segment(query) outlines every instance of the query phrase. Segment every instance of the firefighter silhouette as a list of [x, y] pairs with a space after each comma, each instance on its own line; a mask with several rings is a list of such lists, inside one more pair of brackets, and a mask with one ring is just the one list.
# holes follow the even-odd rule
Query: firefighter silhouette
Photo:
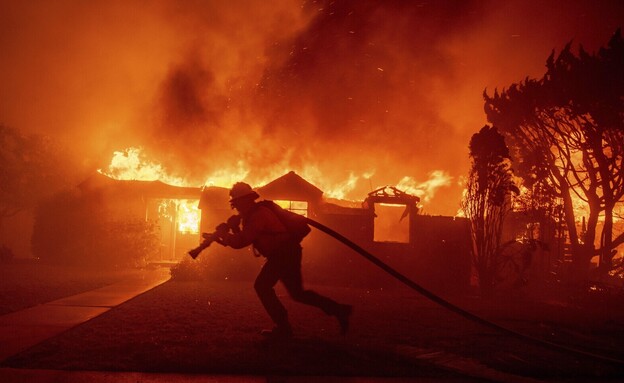
[[247, 184], [239, 181], [230, 190], [230, 205], [240, 213], [229, 218], [227, 223], [219, 226], [216, 235], [220, 244], [237, 249], [252, 245], [256, 253], [267, 259], [254, 283], [255, 290], [263, 306], [275, 324], [273, 329], [261, 331], [263, 335], [272, 338], [290, 338], [293, 333], [286, 309], [275, 293], [274, 287], [280, 280], [294, 301], [317, 307], [337, 319], [342, 335], [346, 334], [349, 326], [349, 319], [352, 312], [352, 306], [340, 303], [312, 291], [303, 289], [301, 268], [302, 248], [299, 242], [301, 238], [294, 237], [281, 218], [262, 201], [256, 202], [260, 195]]

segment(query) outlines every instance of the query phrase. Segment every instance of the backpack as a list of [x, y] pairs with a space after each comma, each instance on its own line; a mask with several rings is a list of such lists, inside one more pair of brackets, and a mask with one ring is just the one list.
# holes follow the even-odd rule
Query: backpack
[[264, 200], [256, 203], [257, 205], [266, 207], [274, 213], [287, 230], [294, 240], [295, 240], [299, 243], [310, 233], [311, 229], [307, 222], [307, 218], [301, 215], [285, 209], [281, 207], [273, 201], [269, 200]]

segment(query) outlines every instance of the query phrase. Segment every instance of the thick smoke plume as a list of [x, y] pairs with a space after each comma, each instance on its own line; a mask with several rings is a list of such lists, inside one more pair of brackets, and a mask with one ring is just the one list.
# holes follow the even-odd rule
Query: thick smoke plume
[[483, 89], [507, 86], [527, 76], [542, 76], [547, 55], [572, 40], [591, 51], [606, 43], [624, 17], [624, 4], [619, 1], [438, 1], [311, 1], [283, 0], [275, 2], [222, 1], [86, 2], [65, 0], [53, 2], [3, 2], [0, 6], [0, 44], [3, 53], [0, 102], [0, 122], [24, 130], [39, 131], [72, 141], [88, 167], [106, 167], [114, 150], [141, 145], [149, 157], [164, 164], [167, 170], [199, 186], [219, 172], [229, 172], [255, 183], [295, 170], [327, 189], [342, 186], [349, 198], [362, 199], [371, 188], [411, 180], [409, 184], [426, 186], [428, 213], [455, 214], [461, 193], [458, 181], [468, 170], [468, 139], [485, 124], [481, 96]]

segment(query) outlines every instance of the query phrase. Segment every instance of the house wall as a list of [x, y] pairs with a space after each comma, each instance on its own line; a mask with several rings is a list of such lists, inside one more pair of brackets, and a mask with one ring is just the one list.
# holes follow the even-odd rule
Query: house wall
[[[373, 242], [373, 216], [369, 214], [351, 215], [346, 214], [319, 217], [319, 221], [348, 238], [396, 270], [427, 288], [437, 291], [461, 291], [469, 288], [470, 274], [470, 255], [469, 250], [470, 234], [467, 220], [450, 217], [422, 216], [414, 215], [411, 219], [411, 243]], [[316, 279], [330, 284], [343, 283], [347, 285], [355, 285], [375, 287], [397, 287], [401, 284], [360, 255], [332, 238], [322, 234], [322, 236], [313, 236], [307, 243], [309, 251], [305, 254], [304, 265]]]

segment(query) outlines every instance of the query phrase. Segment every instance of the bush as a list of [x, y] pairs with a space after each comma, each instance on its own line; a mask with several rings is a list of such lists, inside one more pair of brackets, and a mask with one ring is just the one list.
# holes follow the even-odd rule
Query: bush
[[172, 279], [178, 281], [193, 281], [215, 279], [230, 279], [232, 272], [224, 267], [224, 261], [228, 259], [223, 257], [223, 253], [228, 251], [223, 249], [210, 249], [213, 251], [203, 252], [198, 258], [193, 259], [189, 256], [184, 258], [170, 269]]
[[57, 194], [39, 205], [36, 210], [32, 241], [33, 254], [43, 260], [51, 262], [72, 265], [114, 266], [119, 267], [131, 266], [135, 267], [144, 265], [147, 257], [158, 252], [158, 226], [153, 222], [147, 222], [141, 218], [112, 215], [96, 198], [69, 191], [65, 191]]
[[140, 267], [145, 266], [150, 255], [158, 253], [159, 244], [156, 223], [136, 218], [127, 217], [109, 221], [103, 223], [104, 236], [96, 240], [94, 244], [96, 250], [92, 252], [92, 256], [99, 260], [106, 260], [105, 263], [112, 264], [119, 266], [125, 266]]
[[253, 256], [244, 250], [234, 250], [230, 248], [224, 248], [216, 246], [204, 251], [197, 259], [193, 259], [188, 256], [170, 269], [172, 280], [181, 281], [214, 280], [224, 280], [253, 281], [260, 267], [264, 260]]
[[170, 271], [172, 280], [181, 281], [193, 281], [202, 280], [206, 278], [206, 269], [208, 268], [200, 263], [205, 263], [204, 258], [199, 258], [195, 260], [190, 258], [185, 258], [177, 264], [171, 267]]

